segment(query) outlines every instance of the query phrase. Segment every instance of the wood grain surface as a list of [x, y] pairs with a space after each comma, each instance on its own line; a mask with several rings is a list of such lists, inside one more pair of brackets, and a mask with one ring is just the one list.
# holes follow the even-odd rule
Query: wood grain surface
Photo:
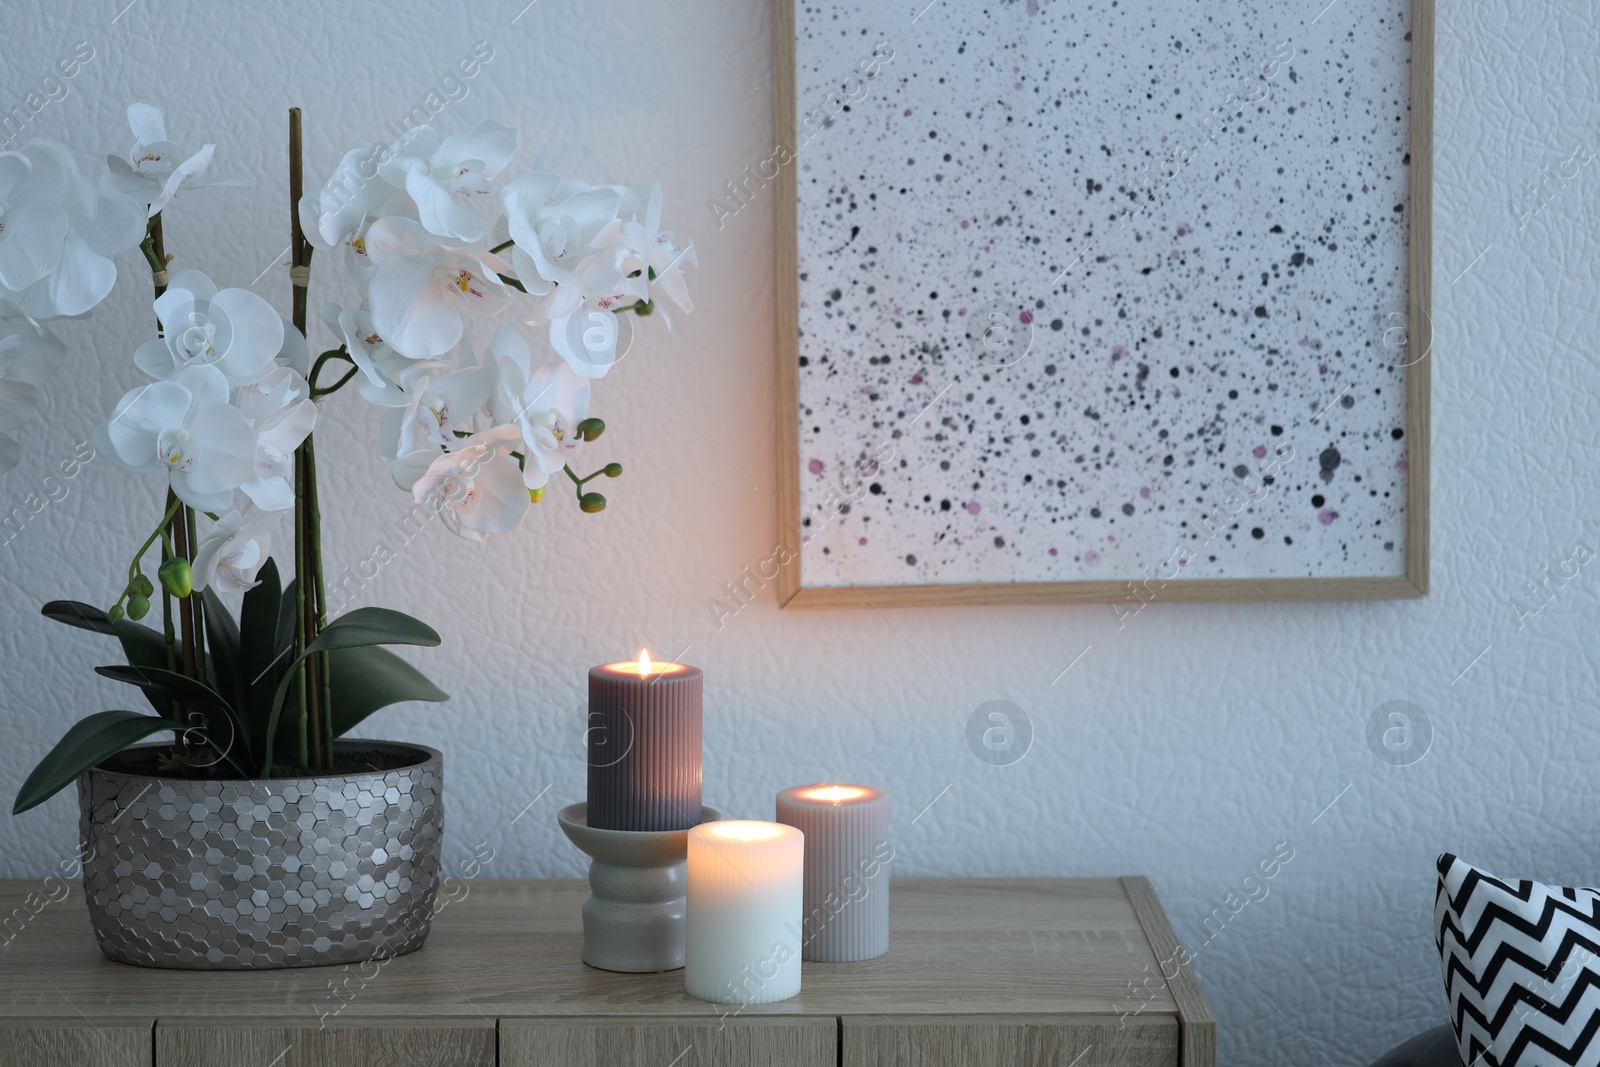
[[0, 1021], [0, 1065], [23, 1067], [152, 1067], [152, 1020], [103, 1018], [99, 1020], [15, 1017]]
[[[991, 1045], [1023, 1056], [994, 1063], [1069, 1064], [1087, 1043], [1098, 1047], [1078, 1064], [1169, 1062], [1204, 1067], [1214, 1063], [1214, 1021], [1191, 971], [1156, 978], [1178, 943], [1147, 880], [1131, 879], [903, 879], [891, 883], [891, 951], [878, 959], [846, 964], [805, 963], [802, 993], [786, 1002], [735, 1009], [686, 996], [681, 971], [633, 976], [593, 970], [580, 962], [583, 881], [475, 881], [440, 913], [423, 950], [377, 965], [251, 972], [145, 970], [106, 961], [96, 946], [80, 895], [32, 914], [0, 956], [0, 1063], [149, 1064], [153, 1026], [156, 1064], [304, 1067], [494, 1063], [497, 1023], [500, 1063], [662, 1066], [691, 1045], [680, 1065], [703, 1064], [836, 1062], [840, 1048], [857, 1050], [846, 1062], [901, 1063], [905, 1034], [951, 1058]], [[8, 913], [37, 888], [32, 882], [0, 882], [0, 914]], [[976, 1029], [957, 1033], [951, 1020], [968, 1020]]]
[[166, 1020], [156, 1026], [156, 1063], [161, 1067], [497, 1067], [497, 1030], [492, 1020], [455, 1018], [370, 1021], [333, 1021], [325, 1028], [298, 1018], [276, 1019], [235, 1018]]
[[838, 1021], [833, 1017], [809, 1018], [734, 1017], [722, 1022], [698, 1023], [672, 1019], [632, 1019], [619, 1022], [614, 1016], [556, 1021], [501, 1019], [501, 1064], [505, 1067], [744, 1067], [770, 1064], [797, 1067], [835, 1067], [838, 1053]]

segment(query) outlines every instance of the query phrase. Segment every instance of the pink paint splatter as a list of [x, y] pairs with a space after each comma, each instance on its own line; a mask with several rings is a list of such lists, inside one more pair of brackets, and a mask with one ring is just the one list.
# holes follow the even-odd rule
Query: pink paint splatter
[[1332, 524], [1338, 516], [1336, 512], [1328, 508], [1322, 508], [1317, 515], [1318, 521], [1324, 526], [1328, 526]]
[[1027, 310], [1023, 310], [1019, 316], [1020, 322], [1025, 325], [1031, 324], [1033, 321], [1033, 315], [1031, 311]]
[[1100, 563], [1101, 557], [1097, 550], [1091, 549], [1083, 553], [1083, 562], [1089, 566], [1096, 566]]
[[1301, 347], [1309, 347], [1310, 341], [1309, 335], [1302, 337], [1298, 342]]
[[1258, 459], [1264, 458], [1267, 452], [1267, 449], [1265, 445], [1257, 445], [1252, 451], [1253, 456]]
[[808, 464], [808, 470], [813, 475], [820, 475], [824, 469], [824, 463], [819, 459], [811, 459]]
[[913, 113], [912, 109], [908, 108], [904, 112], [904, 117], [910, 117]]
[[1151, 492], [1150, 487], [1146, 486], [1140, 488], [1140, 496], [1144, 499], [1149, 499], [1151, 496]]
[[1117, 360], [1127, 355], [1127, 347], [1121, 344], [1113, 346], [1112, 355], [1113, 360]]
[[1319, 373], [1323, 374], [1327, 373], [1329, 368], [1327, 363], [1323, 362], [1318, 364]]
[[960, 227], [963, 231], [970, 227], [970, 220], [963, 219], [960, 223]]
[[1058, 556], [1058, 550], [1053, 547], [1048, 550], [1050, 556], [1054, 557]]
[[1193, 232], [1192, 226], [1189, 223], [1185, 222], [1179, 225], [1176, 232], [1180, 236], [1185, 236]]
[[981, 504], [975, 500], [968, 502], [965, 506], [966, 511], [970, 514], [976, 516], [981, 512]]
[[859, 544], [864, 547], [868, 542], [868, 538], [864, 537], [859, 538]]
[[924, 376], [921, 372], [917, 372], [910, 378], [910, 384], [915, 385], [923, 384], [924, 380]]

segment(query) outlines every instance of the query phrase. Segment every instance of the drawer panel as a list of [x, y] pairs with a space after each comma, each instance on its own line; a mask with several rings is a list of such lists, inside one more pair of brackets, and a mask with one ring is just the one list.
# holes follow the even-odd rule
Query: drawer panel
[[104, 1021], [94, 1022], [58, 1019], [20, 1020], [12, 1019], [0, 1024], [0, 1064], [33, 1067], [152, 1067], [152, 1020]]
[[837, 1067], [838, 1021], [832, 1017], [750, 1018], [707, 1020], [596, 1017], [555, 1021], [505, 1018], [500, 1019], [501, 1063], [523, 1067], [793, 1067]]
[[156, 1028], [156, 1067], [496, 1067], [496, 1036], [493, 1021], [438, 1020], [398, 1018], [330, 1023], [326, 1029], [299, 1020], [245, 1019], [160, 1021]]
[[1176, 1018], [1168, 1015], [1110, 1016], [1079, 1016], [1069, 1023], [1042, 1017], [978, 1015], [964, 1017], [882, 1016], [845, 1017], [842, 1021], [842, 1067], [1179, 1067], [1180, 1028]]

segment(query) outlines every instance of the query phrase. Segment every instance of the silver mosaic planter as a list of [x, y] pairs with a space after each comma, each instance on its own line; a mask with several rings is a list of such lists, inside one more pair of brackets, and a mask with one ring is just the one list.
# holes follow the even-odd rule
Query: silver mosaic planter
[[[134, 761], [115, 758], [79, 777], [85, 893], [93, 929], [103, 953], [113, 961], [150, 967], [231, 970], [346, 964], [401, 955], [420, 948], [428, 933], [439, 877], [442, 834], [442, 755], [425, 746], [353, 740], [335, 742], [341, 757], [369, 753], [407, 764], [392, 770], [268, 780], [204, 780], [155, 776], [116, 769]], [[162, 746], [137, 746], [128, 756]]]

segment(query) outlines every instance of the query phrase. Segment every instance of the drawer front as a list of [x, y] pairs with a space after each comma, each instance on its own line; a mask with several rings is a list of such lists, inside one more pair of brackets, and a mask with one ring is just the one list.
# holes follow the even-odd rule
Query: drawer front
[[1125, 1020], [1115, 1015], [1076, 1019], [1071, 1022], [1033, 1017], [980, 1016], [964, 1017], [845, 1017], [842, 1021], [842, 1067], [1179, 1067], [1180, 1029], [1175, 1016], [1142, 1016]]
[[556, 1021], [500, 1019], [501, 1063], [523, 1067], [779, 1067], [837, 1067], [838, 1022], [832, 1017], [754, 1018], [702, 1022], [687, 1020], [598, 1017]]
[[493, 1022], [401, 1018], [332, 1024], [325, 1029], [295, 1021], [265, 1019], [161, 1021], [156, 1027], [156, 1067], [495, 1067], [497, 1048]]
[[152, 1067], [151, 1031], [155, 1021], [102, 1022], [94, 1023], [64, 1020], [9, 1020], [0, 1025], [0, 1065], [24, 1067]]

